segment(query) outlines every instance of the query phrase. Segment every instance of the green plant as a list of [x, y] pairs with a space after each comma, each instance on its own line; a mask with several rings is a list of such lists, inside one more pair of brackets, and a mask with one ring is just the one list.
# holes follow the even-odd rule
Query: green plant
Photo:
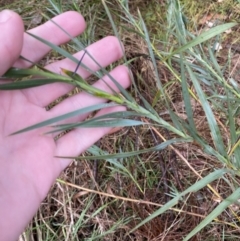
[[[139, 38], [145, 44], [147, 51], [138, 55], [150, 61], [151, 68], [154, 73], [154, 84], [155, 90], [151, 89], [153, 98], [148, 102], [136, 82], [145, 80], [141, 73], [136, 73], [133, 83], [134, 90], [131, 94], [124, 90], [112, 77], [113, 81], [122, 93], [108, 94], [92, 87], [76, 74], [65, 69], [61, 70], [65, 75], [50, 73], [40, 66], [27, 70], [10, 69], [5, 76], [15, 78], [24, 77], [24, 80], [1, 85], [0, 89], [5, 90], [24, 88], [55, 82], [63, 82], [71, 84], [91, 94], [127, 107], [130, 110], [90, 119], [83, 122], [60, 125], [54, 123], [84, 113], [113, 105], [109, 104], [93, 106], [60, 116], [26, 128], [12, 134], [18, 134], [24, 131], [28, 131], [48, 125], [53, 125], [53, 132], [65, 131], [74, 128], [86, 128], [98, 126], [145, 126], [153, 131], [161, 139], [162, 143], [155, 145], [149, 140], [150, 147], [138, 150], [123, 152], [120, 146], [117, 153], [113, 154], [102, 150], [95, 146], [88, 150], [89, 155], [85, 155], [78, 157], [65, 157], [80, 160], [105, 160], [111, 165], [109, 177], [115, 173], [120, 173], [134, 186], [142, 193], [146, 191], [145, 187], [136, 176], [142, 173], [150, 178], [150, 169], [140, 156], [146, 153], [157, 153], [161, 150], [171, 150], [177, 155], [181, 162], [189, 171], [191, 177], [184, 186], [184, 190], [173, 192], [170, 199], [158, 209], [151, 212], [147, 217], [143, 218], [139, 215], [139, 221], [129, 229], [126, 235], [140, 229], [158, 216], [166, 213], [176, 207], [175, 212], [180, 214], [189, 201], [192, 194], [201, 190], [206, 190], [219, 198], [220, 204], [203, 216], [201, 221], [185, 236], [184, 240], [188, 240], [201, 231], [208, 229], [207, 225], [212, 222], [238, 228], [237, 221], [230, 222], [218, 219], [220, 213], [229, 212], [238, 221], [237, 213], [231, 208], [234, 203], [238, 204], [240, 196], [238, 185], [240, 158], [238, 122], [239, 104], [239, 88], [237, 82], [229, 76], [228, 67], [231, 61], [231, 55], [226, 63], [220, 64], [213, 46], [220, 41], [219, 34], [238, 25], [234, 23], [228, 23], [217, 26], [196, 36], [187, 30], [182, 8], [178, 1], [171, 0], [168, 6], [168, 25], [166, 29], [166, 36], [174, 45], [173, 47], [163, 44], [168, 50], [161, 50], [155, 46], [161, 41], [150, 36], [140, 12], [135, 17], [130, 13], [130, 1], [117, 1], [118, 5], [121, 10], [120, 16], [126, 25], [125, 29]], [[210, 168], [204, 173], [194, 168], [190, 161], [193, 156], [184, 157], [177, 148], [185, 144], [190, 147], [195, 144], [208, 157], [214, 159], [217, 165]], [[179, 87], [181, 91], [181, 100], [186, 118], [182, 118], [176, 110], [174, 102], [171, 97], [170, 88], [175, 86]], [[126, 158], [136, 156], [140, 161], [142, 170], [135, 175], [122, 164], [127, 162]], [[115, 35], [120, 39], [119, 31], [112, 17], [111, 10], [112, 4], [102, 1]], [[63, 56], [72, 59], [77, 65], [79, 61], [66, 51], [42, 39], [37, 38]], [[170, 78], [169, 82], [163, 84], [159, 69], [159, 61], [168, 71]], [[219, 192], [216, 187], [216, 182], [222, 182], [229, 188], [224, 198]], [[199, 113], [203, 113], [203, 121], [207, 129], [203, 133], [197, 124]], [[168, 117], [167, 121], [159, 115], [159, 105], [164, 106], [163, 109]], [[72, 39], [79, 49], [84, 50], [84, 44], [77, 39]], [[100, 66], [102, 72], [95, 73], [99, 79], [108, 72]], [[139, 57], [128, 59], [125, 55], [125, 63], [130, 64]], [[140, 105], [133, 96], [133, 92], [141, 101]], [[42, 78], [32, 80], [32, 74]], [[153, 182], [148, 181], [148, 187], [154, 187]], [[91, 237], [90, 240], [99, 238], [99, 235], [94, 233], [95, 237]], [[70, 185], [59, 179], [60, 184]], [[129, 149], [133, 149], [130, 142]], [[108, 204], [102, 205], [105, 209]], [[141, 121], [135, 119], [141, 117]], [[123, 191], [122, 195], [127, 195]], [[133, 198], [129, 198], [130, 203]], [[155, 172], [153, 176], [157, 176]], [[81, 64], [85, 68], [89, 69]]]

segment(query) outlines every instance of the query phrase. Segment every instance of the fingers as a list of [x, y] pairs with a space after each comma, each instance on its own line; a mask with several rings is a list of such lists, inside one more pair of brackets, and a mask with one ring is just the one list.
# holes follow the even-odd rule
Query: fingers
[[[117, 38], [109, 36], [89, 46], [87, 50], [95, 60], [100, 66], [105, 67], [121, 58], [123, 54], [121, 46]], [[52, 84], [43, 86], [37, 88], [27, 89], [23, 91], [29, 101], [41, 107], [44, 107], [59, 97], [69, 92], [73, 87], [73, 86], [65, 84], [59, 83]], [[55, 72], [60, 73], [61, 69], [62, 68], [74, 71], [77, 65], [68, 59], [64, 59], [64, 60], [51, 64], [45, 67], [48, 69]], [[99, 66], [86, 54], [82, 62], [90, 69], [93, 71], [99, 70]], [[91, 74], [83, 68], [79, 68], [78, 73], [84, 78], [86, 78]], [[82, 51], [74, 55], [76, 58], [80, 59], [83, 53]]]
[[[78, 13], [73, 11], [69, 11], [64, 13], [53, 18], [52, 20], [64, 29], [69, 35], [74, 37], [78, 35], [84, 31], [86, 25], [84, 20], [82, 16]], [[69, 41], [70, 39], [68, 35], [55, 24], [50, 20], [45, 23], [27, 32], [29, 32], [42, 38], [47, 40], [55, 45], [59, 45]], [[21, 54], [24, 57], [30, 60], [35, 63], [42, 59], [51, 49], [48, 46], [27, 34], [28, 33], [24, 33], [24, 39], [23, 48]], [[30, 63], [25, 61], [21, 59], [19, 59], [15, 62], [14, 66], [20, 68], [26, 68], [30, 66]]]
[[0, 57], [1, 61], [0, 68], [0, 76], [2, 76], [13, 64], [19, 56], [20, 53], [22, 49], [23, 41], [23, 34], [24, 30], [23, 23], [20, 17], [15, 13], [9, 10], [5, 10], [1, 12], [0, 13]]
[[[121, 58], [123, 54], [122, 51], [119, 41], [116, 37], [110, 36], [108, 36], [92, 44], [88, 47], [87, 48], [87, 52], [90, 54], [85, 54], [83, 60], [82, 58], [82, 63], [87, 66], [90, 70], [95, 71], [99, 70], [99, 65], [103, 67], [105, 67], [112, 63]], [[53, 71], [51, 72], [55, 72], [59, 73], [60, 69], [60, 68], [64, 68], [68, 70], [74, 71], [76, 67], [76, 63], [75, 65], [72, 60], [68, 59], [64, 59], [64, 60], [59, 61], [46, 66], [47, 69]], [[81, 67], [80, 66], [77, 73], [83, 77], [84, 78], [88, 77], [90, 74], [87, 70]], [[83, 54], [83, 51], [81, 51], [73, 55], [75, 57], [80, 60]], [[94, 59], [95, 61], [92, 60]]]
[[[57, 116], [66, 113], [89, 106], [106, 102], [106, 100], [105, 99], [96, 97], [89, 94], [85, 92], [81, 92], [81, 93], [68, 98], [64, 100], [64, 101], [57, 105], [51, 110], [47, 113], [48, 118], [56, 117]], [[119, 66], [114, 69], [114, 70], [110, 72], [110, 75], [124, 88], [126, 88], [130, 86], [130, 79], [128, 69], [126, 66]], [[111, 93], [112, 93], [111, 87], [114, 91], [119, 92], [118, 88], [116, 86], [110, 78], [109, 76], [104, 76], [101, 80], [97, 81], [93, 86], [106, 92]], [[82, 120], [86, 118], [87, 114], [83, 115], [79, 116], [81, 117], [76, 117], [69, 120], [69, 118], [67, 121], [68, 123]]]
[[[80, 128], [70, 132], [61, 138], [57, 141], [56, 153], [55, 156], [77, 156], [91, 146], [101, 138], [105, 135], [111, 132], [112, 128], [110, 127], [99, 127], [95, 128]], [[113, 107], [105, 109], [102, 110], [98, 112], [96, 116], [100, 116], [108, 113], [120, 111], [124, 111], [126, 107], [119, 106], [117, 107]], [[66, 159], [59, 159], [60, 164], [63, 171], [68, 165], [69, 165], [72, 160]]]

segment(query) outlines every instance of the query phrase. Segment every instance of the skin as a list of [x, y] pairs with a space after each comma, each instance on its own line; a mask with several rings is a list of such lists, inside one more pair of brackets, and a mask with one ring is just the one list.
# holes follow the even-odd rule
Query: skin
[[[94, 97], [86, 93], [81, 93], [67, 99], [47, 112], [45, 107], [60, 96], [70, 91], [73, 87], [66, 84], [57, 83], [40, 87], [18, 91], [0, 91], [0, 208], [0, 240], [16, 240], [36, 212], [41, 202], [47, 194], [51, 186], [59, 175], [69, 164], [71, 160], [56, 158], [54, 156], [76, 156], [92, 145], [99, 139], [110, 132], [112, 128], [78, 129], [70, 132], [55, 142], [52, 135], [42, 135], [46, 128], [12, 136], [8, 136], [13, 132], [30, 125], [86, 106], [104, 102], [105, 100]], [[30, 67], [28, 63], [18, 58], [20, 54], [34, 62], [38, 61], [46, 55], [50, 49], [46, 46], [25, 33], [21, 18], [14, 12], [7, 10], [0, 12], [0, 27], [1, 31], [0, 38], [0, 77], [12, 66], [22, 68]], [[107, 66], [122, 57], [121, 46], [115, 37], [109, 36], [88, 47], [88, 50], [101, 66]], [[79, 13], [71, 11], [55, 17], [54, 21], [60, 25], [72, 36], [76, 36], [82, 33], [86, 25], [83, 18]], [[51, 22], [46, 23], [29, 31], [58, 45], [70, 40], [56, 25]], [[119, 66], [110, 73], [125, 89], [130, 85], [130, 80], [127, 67]], [[61, 66], [72, 71], [77, 66], [69, 60], [65, 59], [45, 66], [46, 68], [59, 73]], [[96, 115], [100, 115], [125, 109], [123, 106], [100, 110]], [[84, 56], [83, 63], [94, 70], [99, 69], [88, 56]], [[99, 80], [94, 86], [111, 93], [109, 88], [103, 81]], [[79, 68], [78, 73], [85, 78], [90, 75], [87, 71]], [[83, 120], [87, 115], [83, 115], [71, 119], [70, 122]], [[106, 76], [104, 79], [113, 89], [118, 90]], [[79, 52], [74, 55], [79, 59], [83, 53]]]

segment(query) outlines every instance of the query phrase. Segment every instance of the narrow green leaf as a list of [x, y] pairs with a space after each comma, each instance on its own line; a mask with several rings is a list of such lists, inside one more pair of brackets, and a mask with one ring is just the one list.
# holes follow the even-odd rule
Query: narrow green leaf
[[162, 94], [160, 90], [157, 90], [157, 91], [152, 101], [151, 107], [154, 108], [159, 100]]
[[87, 108], [82, 108], [75, 111], [70, 112], [53, 118], [47, 120], [33, 125], [15, 132], [10, 135], [13, 135], [29, 131], [53, 124], [57, 122], [62, 121], [68, 119], [72, 117], [79, 116], [79, 115], [89, 113], [93, 111], [99, 110], [105, 108], [114, 107], [112, 106], [117, 106], [117, 104], [111, 103], [103, 103], [105, 104], [101, 104], [85, 107]]
[[144, 38], [144, 34], [134, 29], [127, 26], [121, 25], [120, 23], [120, 26], [125, 30], [129, 32], [127, 33], [133, 33], [137, 35], [142, 38]]
[[[149, 123], [138, 121], [130, 120], [124, 121], [127, 120], [122, 118], [132, 117], [136, 117], [145, 116], [145, 115], [132, 111], [123, 111], [119, 112], [115, 112], [107, 114], [92, 118], [92, 119], [77, 123], [72, 123], [56, 125], [52, 126], [52, 127], [57, 129], [50, 131], [44, 134], [48, 134], [56, 132], [60, 132], [71, 129], [75, 128], [79, 128], [100, 127], [114, 127], [121, 126], [119, 127], [129, 126], [142, 125], [149, 124]], [[112, 119], [114, 118], [117, 119], [117, 120]], [[110, 118], [111, 120], [108, 119]]]
[[223, 72], [221, 70], [217, 60], [211, 47], [209, 46], [208, 45], [208, 50], [210, 58], [210, 60], [213, 66], [217, 73], [218, 73], [219, 77], [223, 79]]
[[187, 241], [195, 235], [200, 231], [213, 220], [219, 216], [222, 212], [226, 210], [226, 208], [230, 206], [232, 204], [238, 201], [240, 197], [240, 188], [238, 188], [229, 196], [220, 203], [205, 219], [196, 227], [183, 239], [183, 241]]
[[114, 119], [110, 120], [102, 120], [87, 122], [78, 123], [62, 125], [64, 126], [61, 128], [56, 129], [52, 131], [47, 132], [44, 134], [50, 134], [67, 130], [75, 128], [92, 128], [97, 127], [95, 128], [102, 127], [124, 127], [133, 126], [144, 125], [149, 124], [141, 121], [139, 121], [133, 120], [127, 119]]
[[182, 195], [185, 195], [191, 192], [195, 192], [205, 187], [212, 182], [217, 179], [221, 177], [225, 174], [231, 172], [227, 169], [218, 169], [220, 170], [216, 170], [206, 176], [188, 188], [184, 191], [183, 190]]
[[[208, 144], [202, 137], [197, 134], [192, 138], [195, 140], [195, 141], [201, 145], [205, 153], [216, 157], [217, 159], [223, 163], [227, 163], [228, 162], [227, 158], [223, 156], [217, 151]], [[182, 123], [185, 129], [188, 130], [189, 133], [191, 133], [191, 130], [188, 124], [183, 122], [184, 123]]]
[[184, 142], [190, 142], [191, 140], [192, 139], [176, 138], [164, 142], [154, 147], [143, 150], [135, 151], [131, 152], [127, 152], [114, 154], [105, 155], [93, 156], [80, 156], [76, 157], [66, 156], [61, 156], [61, 158], [72, 159], [80, 160], [83, 159], [93, 160], [96, 159], [102, 159], [121, 158], [125, 158], [149, 152], [158, 151], [164, 149], [170, 145], [177, 143]]
[[6, 77], [8, 79], [11, 78], [15, 78], [32, 77], [34, 76], [39, 77], [54, 78], [62, 80], [69, 80], [69, 78], [65, 76], [52, 72], [51, 72], [48, 70], [40, 67], [34, 66], [34, 67], [26, 69], [12, 68], [9, 69], [0, 79], [4, 77], [4, 81]]
[[[143, 114], [132, 111], [117, 111], [119, 112], [115, 112], [106, 114], [87, 120], [83, 121], [86, 123], [91, 123], [100, 120], [106, 120], [110, 118], [122, 118], [139, 117], [147, 117]], [[82, 123], [83, 125], [83, 122], [79, 123], [74, 123], [62, 124], [51, 126], [54, 127], [60, 127], [65, 126], [70, 124], [71, 125], [77, 125]], [[146, 122], [141, 122], [144, 123]]]
[[156, 84], [158, 89], [160, 90], [162, 94], [164, 94], [162, 86], [159, 75], [157, 66], [155, 57], [152, 47], [150, 38], [148, 32], [147, 28], [144, 21], [143, 20], [141, 15], [139, 11], [138, 12], [139, 16], [144, 33], [146, 42], [148, 47], [149, 54], [153, 64], [156, 80]]
[[69, 83], [74, 84], [72, 83], [71, 83], [69, 79], [62, 80], [60, 79], [55, 79], [57, 78], [52, 79], [48, 78], [50, 79], [34, 79], [21, 81], [11, 82], [10, 83], [0, 84], [0, 90], [16, 90], [30, 88], [40, 86], [57, 82]]
[[197, 191], [204, 187], [213, 181], [221, 177], [226, 173], [227, 173], [227, 170], [223, 169], [219, 169], [221, 170], [217, 170], [203, 178], [199, 181], [194, 184], [183, 192], [178, 195], [174, 198], [168, 202], [163, 206], [159, 209], [153, 213], [141, 222], [130, 231], [130, 233], [134, 231], [143, 225], [150, 221], [154, 218], [165, 212], [170, 208], [171, 208], [177, 204], [181, 199], [184, 195], [188, 194], [188, 193]]
[[177, 1], [173, 1], [174, 3], [173, 19], [172, 20], [176, 26], [176, 36], [180, 44], [185, 44], [187, 41], [186, 37], [187, 39], [186, 25], [184, 21], [184, 16], [182, 12], [182, 9], [178, 0]]
[[214, 27], [209, 30], [205, 32], [204, 32], [197, 37], [195, 38], [191, 41], [186, 44], [173, 52], [167, 57], [170, 58], [174, 55], [179, 54], [179, 53], [191, 48], [204, 42], [213, 37], [218, 35], [231, 28], [239, 24], [237, 23], [228, 23]]
[[[105, 161], [111, 164], [116, 168], [118, 173], [120, 172], [130, 177], [141, 192], [143, 192], [142, 189], [139, 184], [131, 173], [121, 162], [116, 159], [112, 158], [113, 159], [108, 159]], [[103, 155], [108, 155], [108, 152], [104, 151], [98, 147], [96, 146], [91, 146], [87, 151], [96, 156]]]
[[225, 148], [220, 130], [218, 126], [214, 115], [210, 106], [202, 89], [196, 77], [192, 71], [189, 66], [187, 66], [187, 70], [189, 74], [199, 98], [207, 118], [211, 133], [215, 146], [217, 150], [222, 156], [227, 157], [227, 154]]
[[[232, 108], [232, 104], [230, 100], [228, 99], [227, 103], [228, 107], [228, 115], [229, 125], [231, 141], [231, 147], [233, 148], [234, 146], [238, 140], [236, 127], [234, 119], [234, 116]], [[228, 157], [232, 159], [232, 163], [238, 170], [240, 167], [240, 147], [238, 146], [237, 146], [234, 151], [234, 156], [232, 157], [230, 156]], [[227, 95], [228, 97], [228, 94]]]
[[139, 95], [139, 96], [143, 103], [146, 109], [152, 113], [153, 115], [158, 116], [158, 113], [156, 111], [148, 102], [143, 96], [140, 92]]
[[187, 117], [191, 130], [191, 131], [193, 134], [193, 136], [195, 136], [197, 132], [195, 125], [194, 119], [193, 117], [193, 113], [191, 104], [189, 91], [187, 82], [185, 74], [186, 74], [185, 67], [184, 68], [183, 57], [181, 53], [180, 55], [180, 61], [181, 75], [181, 79], [182, 93], [184, 101], [186, 113], [187, 113]]
[[40, 37], [28, 32], [25, 32], [29, 35], [33, 37], [43, 43], [50, 47], [50, 48], [54, 50], [63, 56], [71, 60], [76, 63], [78, 63], [78, 59], [76, 58], [65, 50], [58, 46]]
[[[159, 115], [152, 106], [144, 97], [138, 89], [138, 88], [135, 83], [134, 81], [133, 83], [134, 87], [137, 94], [140, 98], [144, 105], [146, 109], [154, 115], [157, 116]], [[142, 77], [139, 73], [137, 73], [137, 76], [143, 83], [144, 81]], [[160, 94], [162, 94], [162, 93], [159, 89]]]
[[[48, 0], [54, 9], [55, 10], [54, 14], [55, 12], [55, 15], [58, 15], [62, 13], [63, 12], [62, 5], [63, 7], [62, 2], [61, 0], [60, 1], [58, 0], [57, 2], [53, 0]], [[51, 11], [49, 8], [48, 10], [52, 12], [54, 11]]]
[[[103, 4], [105, 10], [111, 24], [112, 28], [114, 32], [114, 35], [118, 38], [122, 51], [124, 57], [124, 61], [127, 62], [124, 53], [124, 49], [121, 43], [121, 39], [118, 32], [115, 24], [112, 18], [112, 16], [105, 2], [105, 0], [102, 0], [102, 4]], [[113, 82], [114, 83], [125, 98], [130, 101], [134, 101], [134, 100], [130, 94], [117, 82], [105, 69], [103, 71]], [[96, 62], [95, 59], [94, 61]], [[100, 66], [98, 63], [97, 64]], [[130, 72], [129, 74], [131, 74]]]
[[127, 106], [138, 112], [146, 115], [150, 119], [154, 121], [160, 125], [164, 128], [165, 128], [174, 133], [184, 138], [188, 137], [182, 129], [182, 128], [179, 129], [174, 127], [173, 125], [166, 121], [158, 115], [157, 116], [153, 114], [147, 110], [140, 106], [132, 107], [131, 104], [127, 103]]
[[183, 125], [184, 121], [173, 111], [169, 108], [169, 110], [168, 108], [169, 114], [174, 125], [174, 127], [186, 135], [186, 130], [185, 130]]

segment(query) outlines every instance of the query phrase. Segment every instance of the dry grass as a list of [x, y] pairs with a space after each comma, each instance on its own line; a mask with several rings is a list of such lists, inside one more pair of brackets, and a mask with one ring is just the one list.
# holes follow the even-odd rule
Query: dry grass
[[[157, 217], [133, 232], [129, 233], [140, 221], [146, 218], [178, 193], [183, 191], [202, 177], [223, 166], [215, 157], [207, 154], [197, 142], [177, 144], [162, 151], [144, 154], [119, 161], [127, 168], [132, 175], [120, 170], [106, 160], [98, 160], [90, 161], [86, 160], [73, 162], [59, 178], [64, 181], [88, 189], [88, 191], [59, 182], [55, 183], [29, 226], [18, 241], [53, 240], [121, 240], [128, 241], [160, 240], [169, 241], [180, 240], [184, 237], [205, 217], [220, 203], [220, 198], [225, 198], [230, 195], [232, 191], [229, 186], [235, 187], [239, 185], [239, 178], [230, 175], [226, 176], [230, 185], [221, 179], [211, 183], [214, 193], [207, 187], [184, 197], [174, 208]], [[148, 48], [146, 44], [139, 36], [120, 27], [122, 40], [126, 50], [126, 56], [128, 60], [133, 59], [130, 66], [138, 89], [149, 103], [154, 104], [154, 108], [165, 121], [171, 121], [161, 96], [155, 101], [158, 95], [152, 62], [147, 58]], [[124, 128], [117, 133], [106, 137], [96, 144], [99, 148], [113, 154], [118, 151], [127, 152], [151, 147], [173, 137], [172, 133], [162, 128], [145, 127], [138, 127]], [[130, 10], [133, 16], [137, 16], [137, 6], [141, 10], [152, 36], [159, 40], [156, 44], [157, 48], [167, 51], [172, 44], [165, 44], [164, 33], [165, 16], [167, 7], [166, 1], [147, 1], [139, 0], [130, 3]], [[239, 205], [230, 207], [213, 222], [190, 240], [239, 240]], [[238, 18], [239, 6], [234, 4], [235, 8], [226, 0], [223, 5], [211, 1], [205, 8], [206, 2], [181, 0], [185, 5], [185, 11], [190, 21], [189, 25], [193, 30], [193, 21], [199, 31], [205, 23], [197, 24], [205, 15], [230, 12], [227, 17], [227, 21]], [[158, 68], [164, 90], [169, 99], [172, 108], [178, 116], [185, 120], [187, 119], [180, 83], [162, 62], [158, 61]], [[229, 73], [239, 82], [240, 57], [238, 48], [239, 42], [238, 28], [225, 39], [222, 52], [226, 51], [226, 47], [234, 43], [232, 62], [229, 67]], [[196, 101], [192, 100], [191, 104], [193, 109], [196, 126], [200, 136], [209, 141], [210, 145], [214, 147], [205, 114], [200, 104]], [[99, 10], [94, 24], [96, 25], [95, 38], [99, 38], [109, 33], [109, 23], [106, 17], [101, 15], [104, 11], [100, 1], [90, 1], [97, 4]], [[225, 125], [226, 119], [222, 118], [221, 110], [214, 109], [214, 113], [219, 124], [226, 145], [229, 141], [229, 132]], [[219, 52], [219, 59], [221, 65], [227, 61], [226, 55]], [[132, 86], [130, 91], [141, 105], [143, 104]], [[32, 20], [26, 20], [27, 28], [35, 26]], [[35, 13], [34, 8], [29, 16], [23, 15], [32, 19]], [[109, 197], [109, 195], [124, 197], [124, 199]], [[78, 4], [90, 5], [86, 0]], [[104, 23], [105, 28], [97, 28]], [[9, 7], [13, 6], [10, 0]], [[88, 13], [86, 7], [84, 14]], [[139, 200], [138, 204], [133, 200]], [[20, 4], [17, 0], [15, 4]]]

